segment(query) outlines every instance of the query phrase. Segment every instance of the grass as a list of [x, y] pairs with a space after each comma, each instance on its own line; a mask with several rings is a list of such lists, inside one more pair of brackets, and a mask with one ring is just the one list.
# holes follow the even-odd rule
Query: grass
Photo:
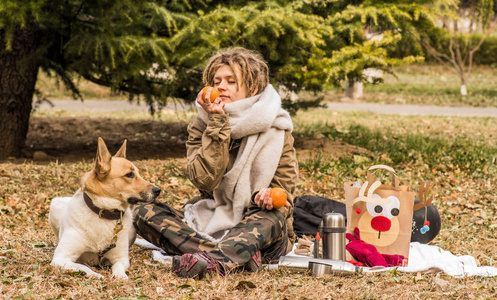
[[317, 136], [321, 138], [344, 142], [365, 148], [375, 153], [375, 158], [363, 160], [366, 164], [381, 163], [405, 166], [410, 164], [425, 165], [431, 169], [436, 167], [442, 163], [455, 166], [474, 177], [484, 177], [490, 170], [495, 171], [495, 160], [497, 156], [497, 148], [493, 146], [492, 138], [488, 139], [487, 136], [495, 137], [497, 133], [497, 120], [493, 118], [469, 118], [402, 116], [390, 115], [373, 115], [363, 112], [335, 113], [330, 119], [328, 111], [320, 110], [307, 114], [298, 114], [295, 118], [297, 134], [313, 137]]
[[[403, 298], [407, 299], [448, 298], [488, 299], [497, 297], [497, 279], [481, 277], [455, 278], [442, 274], [413, 274], [389, 272], [348, 277], [330, 276], [315, 278], [309, 275], [267, 270], [257, 274], [243, 273], [197, 281], [177, 278], [164, 266], [150, 260], [149, 251], [136, 246], [131, 247], [131, 266], [128, 270], [130, 281], [118, 281], [110, 279], [110, 270], [100, 270], [106, 279], [87, 278], [78, 273], [62, 271], [49, 265], [54, 251], [55, 241], [47, 220], [50, 199], [56, 196], [72, 194], [78, 187], [78, 177], [92, 167], [89, 161], [73, 163], [41, 163], [27, 162], [20, 164], [5, 162], [0, 164], [0, 222], [1, 226], [0, 261], [0, 294], [6, 299], [153, 299], [157, 298], [176, 299], [343, 299], [360, 298], [364, 299]], [[497, 120], [489, 118], [406, 117], [348, 112], [332, 113], [321, 110], [312, 110], [295, 116], [295, 134], [347, 142], [372, 150], [374, 157], [355, 157], [336, 161], [319, 152], [300, 163], [300, 176], [296, 195], [312, 194], [343, 201], [343, 183], [352, 180], [364, 180], [366, 168], [375, 163], [385, 163], [396, 169], [402, 182], [415, 189], [426, 180], [434, 181], [432, 195], [442, 217], [442, 229], [440, 235], [430, 243], [459, 255], [473, 255], [481, 265], [497, 267], [497, 255], [495, 185], [497, 178], [494, 141], [497, 129]], [[136, 162], [143, 176], [163, 188], [161, 200], [175, 207], [181, 207], [187, 199], [198, 193], [183, 175], [184, 159], [144, 160]], [[36, 112], [35, 115], [43, 116], [46, 112]], [[72, 113], [59, 112], [61, 117]]]
[[[233, 274], [223, 278], [215, 276], [205, 280], [180, 279], [171, 274], [170, 268], [150, 260], [150, 251], [135, 245], [131, 247], [131, 265], [128, 271], [129, 281], [112, 280], [110, 270], [99, 270], [106, 279], [86, 278], [79, 273], [62, 271], [49, 265], [55, 248], [55, 240], [48, 223], [49, 204], [52, 197], [73, 194], [78, 187], [79, 176], [92, 168], [92, 161], [75, 162], [0, 162], [0, 295], [6, 299], [304, 299], [441, 299], [497, 299], [497, 278], [479, 277], [454, 278], [443, 274], [409, 274], [396, 271], [347, 277], [331, 276], [316, 278], [309, 275], [266, 270], [257, 274], [245, 273]], [[300, 173], [296, 195], [310, 194], [344, 201], [343, 183], [354, 180], [364, 180], [367, 168], [378, 163], [390, 165], [397, 171], [402, 184], [407, 184], [417, 191], [420, 184], [430, 180], [434, 182], [431, 193], [442, 218], [442, 229], [438, 237], [430, 243], [458, 255], [472, 255], [480, 265], [497, 267], [497, 206], [495, 195], [497, 178], [496, 159], [497, 118], [490, 118], [397, 116], [354, 112], [332, 112], [324, 110], [311, 110], [307, 112], [300, 112], [294, 117], [295, 135], [345, 142], [368, 149], [373, 155], [354, 155], [348, 158], [332, 159], [324, 152], [317, 151], [309, 157], [299, 161]], [[373, 100], [381, 102], [462, 105], [470, 104], [449, 93], [439, 84], [429, 85], [444, 72], [437, 67], [415, 67], [399, 71], [399, 77], [406, 82], [413, 82], [400, 91], [394, 84], [375, 87], [367, 92], [384, 97]], [[160, 200], [178, 209], [198, 192], [184, 176], [185, 158], [180, 159], [142, 160], [135, 162], [143, 177], [163, 188]], [[151, 117], [146, 113], [137, 112], [115, 113], [50, 111], [37, 111], [34, 115], [40, 117], [107, 118], [143, 120]], [[475, 91], [495, 84], [495, 76], [489, 69], [479, 68], [473, 73], [484, 82]], [[156, 117], [165, 122], [182, 120], [188, 122], [194, 115], [190, 112], [185, 112], [178, 116], [168, 111]], [[450, 89], [458, 89], [457, 84], [450, 83]], [[415, 85], [426, 85], [425, 91]]]
[[189, 110], [182, 111], [164, 110], [157, 112], [152, 116], [148, 111], [115, 111], [111, 113], [108, 111], [92, 111], [91, 115], [86, 111], [75, 111], [53, 110], [37, 110], [32, 113], [33, 116], [46, 117], [58, 117], [81, 118], [89, 117], [93, 118], [114, 119], [139, 120], [149, 120], [151, 119], [164, 122], [189, 122], [196, 116], [196, 112]]
[[[384, 75], [384, 83], [376, 85], [367, 85], [364, 89], [364, 96], [361, 101], [374, 103], [395, 104], [405, 104], [451, 106], [486, 107], [497, 107], [497, 90], [494, 86], [497, 81], [497, 74], [494, 67], [480, 66], [474, 66], [468, 82], [468, 95], [464, 97], [460, 95], [460, 81], [458, 76], [447, 67], [438, 65], [426, 65], [424, 64], [399, 67], [394, 68], [394, 72], [397, 77], [387, 74]], [[327, 91], [325, 99], [332, 101], [340, 101], [344, 95], [342, 91]]]
[[[43, 72], [39, 72], [39, 73], [36, 85], [36, 89], [40, 91], [45, 98], [52, 100], [69, 100], [73, 99], [72, 93], [66, 89], [62, 82], [55, 77], [51, 77]], [[114, 92], [109, 88], [101, 86], [76, 76], [73, 81], [79, 88], [84, 99], [91, 100], [105, 99], [108, 100], [127, 100], [128, 98], [125, 94]]]

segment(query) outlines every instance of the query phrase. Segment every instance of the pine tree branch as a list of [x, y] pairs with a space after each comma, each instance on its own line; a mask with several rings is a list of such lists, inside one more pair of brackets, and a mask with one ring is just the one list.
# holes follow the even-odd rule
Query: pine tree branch
[[73, 17], [74, 18], [76, 18], [78, 16], [82, 9], [86, 1], [87, 0], [83, 0], [75, 13]]

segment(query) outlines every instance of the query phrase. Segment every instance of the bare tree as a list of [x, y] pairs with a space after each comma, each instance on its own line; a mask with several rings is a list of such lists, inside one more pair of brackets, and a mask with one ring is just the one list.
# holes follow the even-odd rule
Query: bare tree
[[[448, 14], [440, 18], [441, 26], [447, 31], [448, 37], [447, 53], [439, 51], [432, 46], [427, 38], [422, 38], [419, 39], [424, 48], [438, 61], [443, 64], [449, 66], [451, 70], [458, 76], [461, 82], [460, 92], [462, 96], [467, 95], [467, 86], [471, 73], [474, 54], [478, 51], [485, 40], [495, 27], [497, 23], [497, 17], [494, 17], [493, 0], [478, 0], [476, 1], [466, 1], [457, 7], [453, 7], [457, 12], [457, 14]], [[481, 37], [475, 45], [472, 38], [475, 33], [481, 33]]]

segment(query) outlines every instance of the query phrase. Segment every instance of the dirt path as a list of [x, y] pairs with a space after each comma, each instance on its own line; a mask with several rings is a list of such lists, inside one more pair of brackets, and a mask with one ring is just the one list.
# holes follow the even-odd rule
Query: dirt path
[[[103, 137], [111, 151], [118, 150], [124, 139], [128, 139], [129, 157], [134, 160], [147, 159], [181, 158], [186, 156], [185, 144], [187, 137], [186, 123], [167, 123], [149, 120], [138, 121], [130, 120], [56, 117], [32, 117], [24, 151], [24, 158], [38, 160], [80, 161], [93, 159], [98, 137]], [[360, 110], [382, 114], [419, 115], [484, 116], [497, 117], [497, 108], [444, 107], [403, 105], [387, 105], [356, 103], [329, 103], [328, 108], [333, 111]], [[326, 140], [316, 140], [295, 136], [295, 145], [300, 160], [306, 159], [314, 155], [318, 152], [334, 159], [355, 155], [366, 156], [372, 155], [368, 150], [347, 144]], [[52, 100], [52, 106], [45, 103], [37, 109], [46, 110], [59, 110], [116, 111], [146, 111], [150, 108], [143, 103], [139, 104], [120, 101], [87, 100], [83, 102], [67, 100]], [[181, 110], [189, 108], [179, 104], [171, 103], [165, 108], [172, 110]]]
[[[111, 152], [117, 151], [125, 138], [128, 140], [128, 157], [133, 160], [180, 158], [186, 157], [187, 124], [179, 122], [164, 122], [149, 120], [141, 120], [143, 121], [98, 118], [42, 117], [31, 117], [24, 153], [24, 158], [40, 161], [75, 161], [90, 160], [94, 158], [97, 147], [97, 138], [102, 136]], [[306, 159], [320, 152], [325, 157], [330, 157], [336, 159], [353, 155], [372, 156], [371, 152], [365, 149], [345, 143], [327, 140], [315, 140], [308, 138], [295, 136], [295, 147], [300, 159]]]
[[[489, 107], [490, 108], [474, 107], [452, 107], [430, 106], [408, 105], [395, 105], [364, 103], [358, 103], [333, 102], [327, 104], [328, 109], [335, 111], [368, 111], [372, 113], [385, 114], [412, 115], [426, 115], [449, 116], [474, 116], [497, 117], [497, 108]], [[144, 103], [130, 103], [126, 101], [87, 100], [83, 101], [67, 100], [51, 100], [52, 106], [47, 103], [43, 103], [38, 109], [45, 110], [78, 110], [111, 111], [146, 111], [150, 108]], [[169, 103], [164, 109], [179, 110], [192, 108], [192, 106], [179, 103]]]

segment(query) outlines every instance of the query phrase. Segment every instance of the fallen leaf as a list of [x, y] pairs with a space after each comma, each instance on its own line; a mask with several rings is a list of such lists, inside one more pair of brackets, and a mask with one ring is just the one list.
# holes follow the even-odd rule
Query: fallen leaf
[[417, 272], [416, 276], [415, 277], [415, 282], [417, 282], [423, 280], [423, 276], [422, 276], [421, 272]]
[[55, 285], [58, 286], [63, 287], [61, 288], [70, 287], [72, 284], [70, 282], [64, 281], [59, 281], [61, 282], [56, 282]]
[[452, 208], [449, 210], [453, 213], [458, 213], [462, 210], [461, 209], [458, 205], [457, 207]]
[[253, 282], [249, 281], [239, 281], [235, 289], [242, 290], [248, 290], [256, 288], [256, 286]]
[[450, 286], [450, 283], [447, 281], [438, 277], [434, 277], [432, 280], [432, 282], [433, 284], [442, 288], [444, 288]]

